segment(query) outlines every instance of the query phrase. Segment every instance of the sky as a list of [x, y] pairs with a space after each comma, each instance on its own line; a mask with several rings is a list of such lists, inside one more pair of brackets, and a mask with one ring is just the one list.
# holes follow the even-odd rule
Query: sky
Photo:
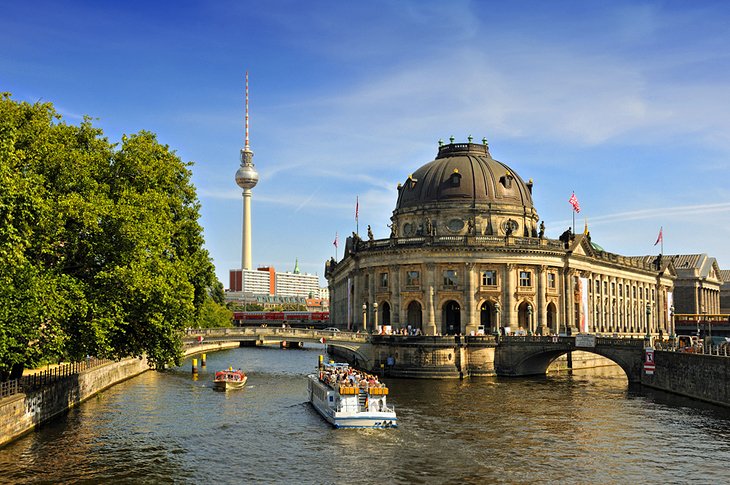
[[220, 281], [228, 288], [228, 269], [241, 268], [242, 196], [234, 178], [244, 140], [244, 76], [249, 71], [250, 143], [260, 180], [252, 196], [253, 264], [291, 272], [297, 260], [301, 271], [322, 277], [325, 259], [341, 255], [345, 237], [356, 230], [355, 206], [358, 199], [360, 234], [370, 225], [376, 238], [386, 238], [399, 183], [437, 155], [438, 140], [488, 139], [492, 156], [534, 183], [533, 200], [548, 237], [557, 238], [572, 222], [571, 195], [574, 191], [582, 209], [575, 220], [579, 232], [587, 222], [593, 240], [609, 252], [630, 256], [658, 254], [661, 245], [654, 246], [661, 227], [665, 254], [706, 253], [716, 258], [722, 270], [730, 267], [730, 2], [692, 1], [381, 1], [124, 1], [1, 1], [0, 32], [0, 91], [10, 92], [16, 101], [51, 101], [67, 123], [78, 124], [88, 114], [112, 142], [142, 130], [152, 131], [184, 160], [192, 163], [193, 180], [201, 203], [201, 226]]

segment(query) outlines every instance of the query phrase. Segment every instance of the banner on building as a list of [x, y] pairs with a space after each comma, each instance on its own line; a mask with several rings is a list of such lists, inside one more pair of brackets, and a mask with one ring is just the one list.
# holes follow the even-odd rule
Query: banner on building
[[580, 277], [579, 280], [580, 303], [580, 320], [579, 331], [585, 333], [589, 332], [590, 322], [588, 306], [588, 298], [589, 282], [588, 278]]
[[667, 321], [667, 325], [670, 334], [676, 333], [673, 327], [672, 313], [673, 311], [673, 292], [667, 292], [667, 305], [665, 314]]
[[353, 327], [352, 322], [353, 324], [352, 315], [352, 305], [351, 292], [352, 282], [350, 277], [348, 277], [347, 282], [347, 327], [350, 331]]

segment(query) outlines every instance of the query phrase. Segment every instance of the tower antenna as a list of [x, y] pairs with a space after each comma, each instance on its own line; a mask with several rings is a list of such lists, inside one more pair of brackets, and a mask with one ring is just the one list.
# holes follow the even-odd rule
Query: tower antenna
[[245, 76], [245, 148], [248, 149], [249, 147], [249, 88], [248, 75], [248, 71], [246, 71]]

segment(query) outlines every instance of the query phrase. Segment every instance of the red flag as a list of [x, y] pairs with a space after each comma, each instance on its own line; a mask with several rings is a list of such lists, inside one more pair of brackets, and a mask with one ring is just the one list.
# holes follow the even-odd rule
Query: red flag
[[338, 233], [336, 233], [335, 240], [334, 238], [333, 244], [337, 249], [338, 245]]
[[580, 213], [580, 206], [574, 192], [573, 192], [569, 200], [569, 202], [573, 207], [576, 213]]
[[356, 222], [358, 220], [359, 210], [359, 196], [357, 196], [356, 199], [356, 203], [355, 218]]
[[660, 227], [660, 231], [659, 232], [658, 237], [654, 245], [655, 246], [661, 242], [663, 242], [663, 227]]

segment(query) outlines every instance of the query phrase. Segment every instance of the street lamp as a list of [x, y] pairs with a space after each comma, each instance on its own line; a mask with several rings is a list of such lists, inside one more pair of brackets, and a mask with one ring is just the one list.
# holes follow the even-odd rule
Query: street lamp
[[363, 303], [362, 307], [363, 315], [363, 330], [366, 334], [367, 330], [367, 303]]
[[532, 327], [532, 322], [533, 308], [532, 306], [529, 302], [526, 307], [527, 315], [528, 334], [531, 335], [533, 334]]
[[495, 302], [494, 305], [494, 309], [496, 316], [496, 320], [493, 332], [494, 335], [499, 335], [499, 328], [501, 327], [501, 323], [500, 316], [501, 308], [499, 302]]
[[374, 325], [375, 333], [377, 334], [381, 333], [379, 332], [378, 323], [378, 303], [374, 301], [373, 305], [374, 313]]
[[674, 351], [675, 348], [676, 338], [675, 331], [674, 314], [675, 310], [674, 306], [670, 306], [669, 310], [670, 312], [670, 340], [671, 346]]
[[645, 340], [650, 340], [651, 337], [650, 332], [650, 326], [651, 306], [648, 302], [646, 305], [646, 331]]

